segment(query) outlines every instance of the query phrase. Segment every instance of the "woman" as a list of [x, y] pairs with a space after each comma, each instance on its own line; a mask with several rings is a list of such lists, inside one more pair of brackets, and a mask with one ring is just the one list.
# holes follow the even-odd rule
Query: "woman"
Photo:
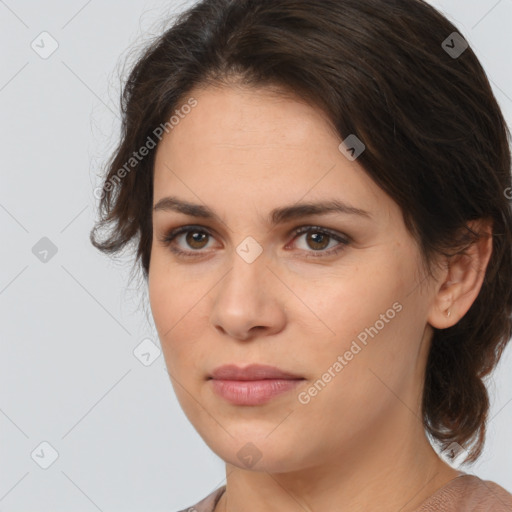
[[[101, 218], [90, 236], [96, 248], [115, 254], [132, 240], [148, 286], [151, 309], [175, 392], [187, 417], [211, 449], [226, 462], [226, 483], [195, 505], [195, 511], [343, 511], [512, 510], [512, 495], [497, 484], [454, 469], [434, 451], [473, 463], [482, 451], [490, 402], [483, 379], [493, 370], [512, 334], [512, 232], [510, 156], [506, 125], [481, 65], [456, 28], [432, 7], [420, 0], [202, 0], [178, 18], [172, 27], [148, 47], [132, 70], [123, 93], [123, 138], [111, 159], [101, 194]], [[97, 230], [108, 225], [114, 229], [100, 242]]]

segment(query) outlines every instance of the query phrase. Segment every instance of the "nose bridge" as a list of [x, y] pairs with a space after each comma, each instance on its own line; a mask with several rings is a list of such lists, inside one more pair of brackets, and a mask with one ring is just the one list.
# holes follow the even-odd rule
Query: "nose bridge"
[[[256, 203], [249, 195], [234, 194], [230, 205], [237, 214], [231, 219], [226, 227], [229, 232], [228, 237], [230, 241], [229, 247], [233, 252], [227, 258], [230, 269], [229, 274], [225, 276], [224, 283], [219, 283], [224, 291], [237, 296], [243, 296], [245, 300], [253, 302], [257, 297], [266, 296], [267, 300], [272, 300], [272, 282], [276, 279], [267, 267], [271, 263], [272, 259], [270, 252], [273, 245], [272, 240], [274, 236], [263, 213], [269, 206], [265, 207], [264, 201]], [[270, 290], [267, 285], [271, 286]]]
[[262, 259], [261, 257], [264, 251], [263, 246], [252, 236], [248, 235], [237, 245], [235, 249], [236, 253], [240, 259], [248, 265], [253, 265], [257, 260]]
[[269, 271], [266, 267], [267, 263], [263, 247], [256, 239], [251, 236], [246, 236], [239, 244], [235, 246], [231, 261], [231, 269], [229, 273], [226, 277], [226, 284], [228, 289], [236, 295], [243, 295], [245, 301], [254, 299], [262, 292], [262, 286], [266, 281], [264, 274]]

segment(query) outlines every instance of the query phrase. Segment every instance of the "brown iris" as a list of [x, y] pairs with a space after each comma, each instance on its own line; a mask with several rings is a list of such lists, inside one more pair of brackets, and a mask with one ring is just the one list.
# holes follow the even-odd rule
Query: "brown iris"
[[[328, 244], [329, 238], [331, 238], [327, 235], [319, 233], [311, 232], [307, 233], [307, 237], [308, 245], [311, 240], [314, 244], [319, 244], [322, 246], [320, 247], [315, 247], [314, 245], [310, 247], [317, 249], [324, 249]], [[324, 245], [323, 243], [324, 241], [328, 242]]]
[[205, 233], [198, 231], [189, 231], [186, 235], [186, 241], [189, 246], [198, 249], [204, 248], [204, 244], [199, 246], [193, 244], [200, 244], [206, 240], [209, 235]]

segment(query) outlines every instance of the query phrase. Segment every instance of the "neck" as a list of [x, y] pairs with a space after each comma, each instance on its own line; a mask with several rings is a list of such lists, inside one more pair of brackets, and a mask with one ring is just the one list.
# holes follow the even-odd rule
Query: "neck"
[[409, 409], [402, 405], [386, 424], [381, 423], [371, 432], [362, 433], [359, 438], [350, 442], [350, 450], [333, 454], [319, 464], [284, 473], [259, 472], [246, 470], [226, 463], [226, 491], [217, 505], [216, 512], [295, 512], [319, 510], [336, 512], [341, 508], [355, 512], [378, 510], [382, 512], [413, 512], [426, 499], [460, 473], [449, 466], [435, 453], [425, 435], [421, 422]]

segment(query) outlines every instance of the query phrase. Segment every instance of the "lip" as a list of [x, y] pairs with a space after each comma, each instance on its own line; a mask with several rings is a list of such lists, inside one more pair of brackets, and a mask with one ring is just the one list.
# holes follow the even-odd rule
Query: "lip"
[[243, 368], [236, 365], [226, 365], [216, 368], [209, 378], [212, 384], [213, 390], [218, 396], [235, 405], [261, 405], [280, 395], [293, 389], [304, 380], [304, 378], [272, 366], [254, 364]]
[[230, 364], [226, 365], [223, 365], [214, 369], [209, 377], [210, 379], [240, 381], [250, 381], [272, 379], [286, 380], [301, 379], [304, 378], [293, 373], [284, 371], [274, 366], [257, 364], [252, 364], [242, 368], [234, 364]]

